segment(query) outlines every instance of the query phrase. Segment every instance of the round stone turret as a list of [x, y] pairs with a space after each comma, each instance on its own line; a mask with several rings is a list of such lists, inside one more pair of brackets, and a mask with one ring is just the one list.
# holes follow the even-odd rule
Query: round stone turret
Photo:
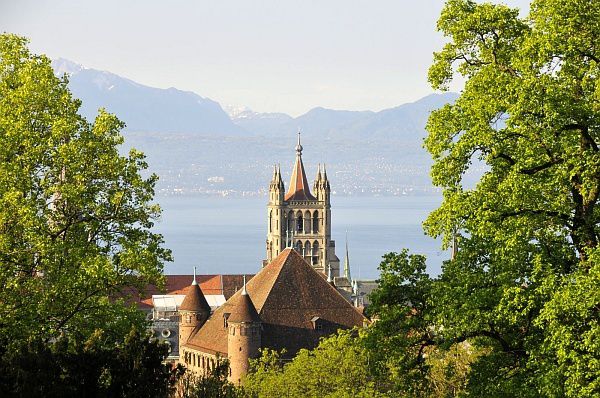
[[180, 352], [183, 352], [182, 347], [188, 340], [192, 334], [204, 324], [211, 314], [211, 309], [196, 280], [195, 269], [194, 267], [194, 276], [192, 284], [187, 288], [185, 297], [178, 311], [180, 319], [179, 324], [179, 342]]
[[232, 302], [233, 306], [232, 311], [227, 318], [228, 336], [228, 355], [230, 363], [230, 372], [229, 381], [239, 385], [243, 376], [247, 375], [249, 368], [249, 359], [258, 357], [261, 344], [261, 321], [257, 311], [247, 291], [244, 282], [244, 287], [240, 295]]

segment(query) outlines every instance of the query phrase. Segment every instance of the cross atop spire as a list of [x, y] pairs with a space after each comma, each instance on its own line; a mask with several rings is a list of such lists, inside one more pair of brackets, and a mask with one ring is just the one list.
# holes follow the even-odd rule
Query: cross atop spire
[[303, 148], [300, 141], [300, 137], [301, 133], [299, 128], [297, 134], [298, 135], [297, 142], [296, 151], [298, 155], [301, 155]]

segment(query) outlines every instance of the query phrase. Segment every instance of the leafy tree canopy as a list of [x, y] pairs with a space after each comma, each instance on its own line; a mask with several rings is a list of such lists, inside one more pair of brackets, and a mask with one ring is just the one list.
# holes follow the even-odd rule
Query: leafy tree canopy
[[177, 389], [175, 397], [180, 398], [230, 398], [243, 397], [243, 393], [241, 389], [237, 387], [232, 383], [228, 381], [228, 377], [230, 370], [229, 360], [218, 358], [215, 367], [209, 370], [208, 374], [197, 375], [188, 371], [178, 382]]
[[[426, 146], [433, 156], [432, 181], [445, 190], [442, 206], [431, 214], [424, 225], [431, 236], [442, 236], [446, 245], [457, 235], [460, 249], [455, 259], [444, 264], [442, 275], [432, 286], [429, 302], [433, 307], [423, 313], [434, 335], [430, 343], [438, 346], [468, 339], [490, 350], [473, 364], [469, 387], [476, 396], [548, 396], [589, 397], [600, 395], [600, 253], [599, 249], [600, 139], [600, 2], [582, 0], [534, 0], [528, 17], [520, 18], [518, 11], [502, 5], [480, 4], [466, 0], [448, 0], [437, 25], [449, 41], [435, 56], [428, 76], [434, 88], [445, 89], [457, 72], [467, 81], [457, 102], [432, 113], [428, 123]], [[474, 165], [485, 170], [476, 187], [464, 186], [463, 177]]]
[[323, 339], [317, 348], [313, 350], [301, 350], [291, 362], [283, 364], [277, 352], [269, 350], [263, 350], [261, 358], [251, 362], [251, 371], [243, 382], [244, 395], [251, 397], [340, 397], [386, 397], [376, 385], [378, 379], [372, 376], [369, 366], [369, 353], [353, 335], [356, 331], [341, 331], [336, 335]]
[[108, 299], [117, 296], [126, 287], [142, 288], [148, 282], [161, 284], [164, 261], [170, 260], [170, 252], [162, 247], [162, 237], [149, 231], [158, 215], [160, 208], [152, 202], [157, 176], [142, 177], [140, 172], [147, 168], [143, 154], [132, 149], [127, 156], [120, 156], [117, 150], [123, 139], [119, 132], [125, 125], [115, 117], [101, 109], [93, 124], [77, 114], [81, 102], [73, 98], [67, 87], [67, 76], [55, 77], [48, 58], [29, 53], [26, 39], [10, 34], [2, 34], [0, 39], [0, 334], [12, 345], [33, 338], [48, 341], [64, 333], [84, 341], [97, 329], [120, 336], [125, 336], [133, 324], [143, 328], [141, 314], [126, 307], [121, 301]]
[[133, 329], [120, 340], [116, 341], [109, 335], [97, 330], [84, 342], [64, 336], [51, 343], [47, 343], [40, 340], [31, 340], [27, 344], [12, 350], [6, 350], [8, 346], [3, 338], [0, 346], [0, 353], [2, 357], [0, 364], [0, 385], [2, 396], [16, 397], [168, 397], [174, 390], [175, 384], [184, 371], [182, 367], [163, 363], [168, 355], [168, 346], [155, 339], [149, 339], [145, 334]]

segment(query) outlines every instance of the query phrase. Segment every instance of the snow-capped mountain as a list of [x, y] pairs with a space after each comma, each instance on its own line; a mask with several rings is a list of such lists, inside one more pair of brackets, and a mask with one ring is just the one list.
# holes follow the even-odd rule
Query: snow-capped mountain
[[69, 86], [75, 97], [82, 99], [81, 113], [90, 119], [96, 115], [98, 108], [103, 107], [127, 123], [124, 150], [132, 146], [146, 153], [152, 171], [161, 176], [157, 190], [170, 193], [193, 192], [211, 194], [259, 193], [264, 191], [273, 170], [269, 166], [276, 162], [292, 162], [297, 130], [301, 129], [307, 172], [314, 174], [317, 162], [326, 162], [331, 173], [332, 184], [338, 193], [351, 195], [382, 194], [402, 194], [408, 192], [432, 192], [429, 174], [431, 159], [422, 146], [426, 134], [425, 125], [430, 111], [456, 99], [455, 93], [433, 94], [414, 102], [377, 112], [336, 110], [317, 107], [295, 118], [283, 113], [260, 113], [246, 107], [221, 107], [217, 102], [194, 93], [173, 88], [163, 89], [149, 87], [111, 73], [88, 68], [63, 59], [52, 62], [56, 73], [69, 75]]
[[189, 91], [184, 91], [173, 88], [163, 89], [146, 86], [109, 72], [87, 68], [65, 59], [58, 59], [53, 61], [52, 65], [57, 75], [67, 74], [69, 78], [69, 86], [75, 97], [82, 99], [81, 113], [88, 119], [93, 120], [99, 108], [103, 107], [125, 122], [129, 131], [149, 131], [179, 133], [195, 133], [225, 135], [241, 135], [246, 134], [240, 127], [234, 124], [218, 103]]

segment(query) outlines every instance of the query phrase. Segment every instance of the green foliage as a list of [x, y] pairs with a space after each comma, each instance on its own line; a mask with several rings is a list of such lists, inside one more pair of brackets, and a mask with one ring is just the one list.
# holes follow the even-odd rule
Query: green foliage
[[278, 353], [268, 350], [263, 350], [261, 358], [251, 362], [251, 371], [243, 382], [244, 393], [250, 397], [382, 397], [387, 396], [379, 392], [376, 379], [371, 375], [369, 361], [369, 352], [360, 344], [355, 331], [340, 331], [339, 334], [323, 339], [317, 348], [313, 350], [301, 350], [294, 359], [284, 364]]
[[8, 345], [2, 344], [2, 359], [0, 363], [0, 387], [3, 396], [12, 397], [101, 397], [169, 397], [177, 380], [183, 373], [183, 369], [163, 363], [169, 353], [166, 345], [142, 335], [137, 330], [132, 330], [123, 341], [114, 341], [100, 331], [95, 332], [86, 342], [77, 341], [65, 336], [50, 344], [39, 340], [31, 341], [15, 350], [7, 351]]
[[180, 379], [176, 396], [179, 398], [234, 398], [243, 396], [241, 390], [227, 380], [229, 372], [229, 361], [219, 359], [213, 369], [211, 369], [208, 375], [195, 376], [193, 373], [188, 372]]
[[[528, 18], [520, 19], [518, 12], [503, 5], [481, 4], [466, 0], [448, 0], [437, 25], [450, 42], [436, 55], [428, 76], [434, 88], [445, 88], [457, 72], [467, 80], [458, 101], [431, 113], [426, 144], [434, 159], [432, 182], [444, 189], [444, 203], [424, 222], [427, 234], [443, 237], [445, 245], [457, 234], [460, 248], [455, 259], [444, 264], [442, 275], [432, 283], [428, 301], [432, 307], [422, 315], [434, 332], [430, 344], [441, 347], [468, 340], [485, 351], [472, 365], [467, 391], [476, 396], [589, 397], [600, 395], [599, 260], [598, 254], [600, 174], [600, 53], [596, 42], [600, 34], [600, 3], [581, 0], [534, 0]], [[476, 187], [464, 186], [462, 177], [475, 165], [485, 170]]]
[[385, 255], [379, 267], [381, 274], [378, 287], [371, 295], [371, 304], [369, 311], [376, 321], [363, 336], [361, 343], [368, 351], [371, 359], [370, 368], [371, 374], [379, 380], [378, 386], [379, 390], [393, 396], [412, 397], [455, 397], [465, 393], [471, 370], [471, 366], [485, 351], [472, 342], [464, 341], [443, 341], [439, 338], [444, 329], [438, 322], [440, 309], [436, 300], [438, 280], [430, 278], [426, 273], [425, 257], [418, 255], [411, 255], [406, 249], [399, 253], [390, 253]]
[[399, 253], [387, 253], [379, 267], [380, 271], [379, 287], [370, 295], [371, 305], [368, 312], [378, 319], [367, 335], [364, 342], [382, 368], [376, 372], [383, 374], [390, 373], [390, 388], [408, 395], [419, 396], [429, 391], [425, 382], [427, 366], [424, 359], [425, 350], [432, 338], [433, 332], [430, 327], [431, 321], [431, 280], [426, 273], [425, 257], [418, 255], [409, 255], [407, 249]]
[[126, 156], [119, 156], [118, 147], [124, 140], [118, 131], [125, 125], [115, 117], [101, 110], [92, 124], [77, 114], [81, 102], [73, 98], [67, 87], [67, 77], [56, 78], [46, 56], [33, 55], [27, 50], [25, 38], [3, 33], [0, 37], [0, 287], [0, 335], [13, 345], [31, 339], [48, 341], [66, 332], [80, 340], [88, 337], [97, 329], [103, 329], [116, 339], [128, 332], [132, 324], [144, 328], [142, 315], [126, 307], [122, 301], [108, 299], [116, 297], [127, 287], [142, 288], [149, 282], [161, 285], [163, 264], [170, 259], [170, 252], [162, 247], [162, 237], [149, 231], [161, 211], [152, 201], [156, 176], [142, 177], [140, 172], [147, 168], [143, 154], [133, 150]]

